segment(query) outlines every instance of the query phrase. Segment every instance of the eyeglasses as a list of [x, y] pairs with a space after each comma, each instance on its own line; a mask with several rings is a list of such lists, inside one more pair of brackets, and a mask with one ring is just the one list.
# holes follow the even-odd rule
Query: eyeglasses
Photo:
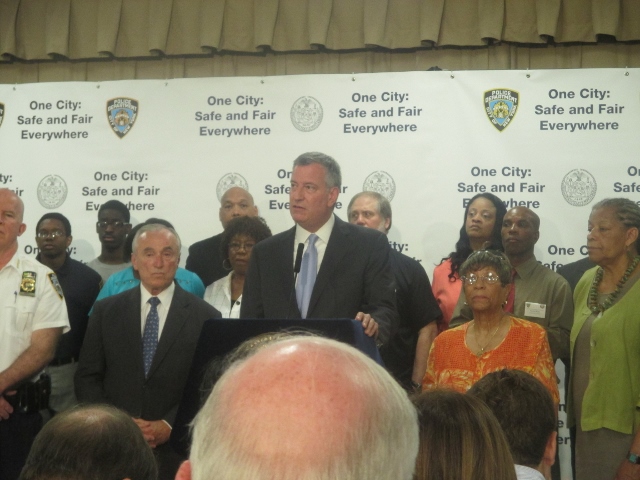
[[237, 242], [234, 242], [229, 244], [229, 250], [233, 252], [237, 252], [243, 249], [247, 252], [251, 251], [255, 244], [254, 242], [241, 243]]
[[501, 277], [491, 272], [486, 275], [481, 276], [477, 276], [473, 273], [466, 276], [461, 277], [462, 282], [466, 285], [474, 285], [479, 279], [486, 283], [492, 285], [498, 283]]
[[50, 232], [44, 231], [40, 231], [36, 233], [36, 237], [41, 239], [46, 238], [50, 238], [54, 239], [58, 237], [62, 237], [67, 235], [65, 233], [59, 230], [55, 230]]
[[116, 220], [106, 220], [101, 221], [98, 221], [96, 224], [97, 227], [103, 229], [107, 228], [109, 226], [116, 228], [120, 228], [126, 225], [127, 225], [127, 223], [122, 221]]

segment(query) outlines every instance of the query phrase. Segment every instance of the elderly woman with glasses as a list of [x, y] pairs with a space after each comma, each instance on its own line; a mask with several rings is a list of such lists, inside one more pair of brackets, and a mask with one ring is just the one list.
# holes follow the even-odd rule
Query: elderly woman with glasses
[[545, 330], [537, 324], [511, 316], [503, 311], [511, 288], [511, 266], [505, 255], [496, 251], [481, 250], [471, 254], [459, 269], [467, 304], [473, 312], [474, 320], [444, 332], [435, 339], [430, 351], [427, 370], [423, 382], [423, 390], [445, 387], [464, 393], [477, 381], [488, 373], [504, 369], [517, 369], [529, 373], [541, 381], [550, 391], [556, 404], [560, 403], [554, 366]]
[[259, 242], [271, 236], [271, 231], [262, 218], [258, 217], [235, 217], [228, 223], [221, 240], [221, 249], [224, 268], [231, 271], [228, 275], [208, 286], [203, 298], [221, 312], [223, 318], [239, 318], [244, 281], [253, 247]]

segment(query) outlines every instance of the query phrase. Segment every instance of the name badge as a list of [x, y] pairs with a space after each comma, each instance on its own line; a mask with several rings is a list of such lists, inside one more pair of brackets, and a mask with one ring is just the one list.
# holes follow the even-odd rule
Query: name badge
[[529, 302], [525, 302], [525, 316], [537, 318], [546, 318], [546, 305], [544, 304]]

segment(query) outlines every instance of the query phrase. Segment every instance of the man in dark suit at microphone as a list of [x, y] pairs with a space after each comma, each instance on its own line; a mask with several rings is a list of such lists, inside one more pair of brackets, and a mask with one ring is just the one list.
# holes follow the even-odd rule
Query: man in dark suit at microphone
[[[290, 194], [290, 213], [296, 224], [293, 228], [265, 240], [254, 247], [244, 286], [241, 318], [353, 318], [361, 322], [365, 333], [383, 343], [387, 341], [398, 323], [393, 280], [389, 262], [389, 246], [386, 236], [380, 232], [349, 224], [336, 217], [333, 212], [341, 187], [340, 167], [332, 157], [318, 152], [301, 154], [293, 163]], [[294, 282], [294, 266], [303, 243], [300, 272]]]

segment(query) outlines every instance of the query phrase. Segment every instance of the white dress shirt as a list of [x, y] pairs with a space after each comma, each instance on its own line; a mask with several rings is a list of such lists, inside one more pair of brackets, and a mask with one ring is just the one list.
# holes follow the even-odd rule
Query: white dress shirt
[[240, 295], [232, 305], [231, 302], [231, 282], [233, 274], [232, 270], [228, 275], [216, 281], [205, 289], [204, 300], [221, 312], [222, 318], [239, 318], [242, 295]]
[[539, 471], [529, 467], [516, 464], [515, 466], [516, 474], [518, 480], [545, 480], [544, 476]]
[[[318, 256], [317, 271], [319, 271], [326, 249], [331, 233], [335, 223], [335, 216], [332, 214], [328, 221], [319, 229], [315, 233], [318, 237], [315, 243]], [[312, 234], [296, 223], [295, 241], [294, 243], [293, 260], [295, 266], [295, 260], [299, 243], [304, 243], [305, 245], [304, 252], [306, 252], [308, 245], [308, 238]]]
[[[157, 307], [159, 319], [158, 334], [158, 339], [160, 339], [163, 328], [164, 327], [175, 289], [175, 283], [171, 281], [171, 284], [164, 290], [155, 296], [161, 301]], [[148, 314], [152, 306], [147, 302], [152, 296], [141, 283], [139, 287], [141, 290], [141, 334], [144, 334], [144, 330]]]

